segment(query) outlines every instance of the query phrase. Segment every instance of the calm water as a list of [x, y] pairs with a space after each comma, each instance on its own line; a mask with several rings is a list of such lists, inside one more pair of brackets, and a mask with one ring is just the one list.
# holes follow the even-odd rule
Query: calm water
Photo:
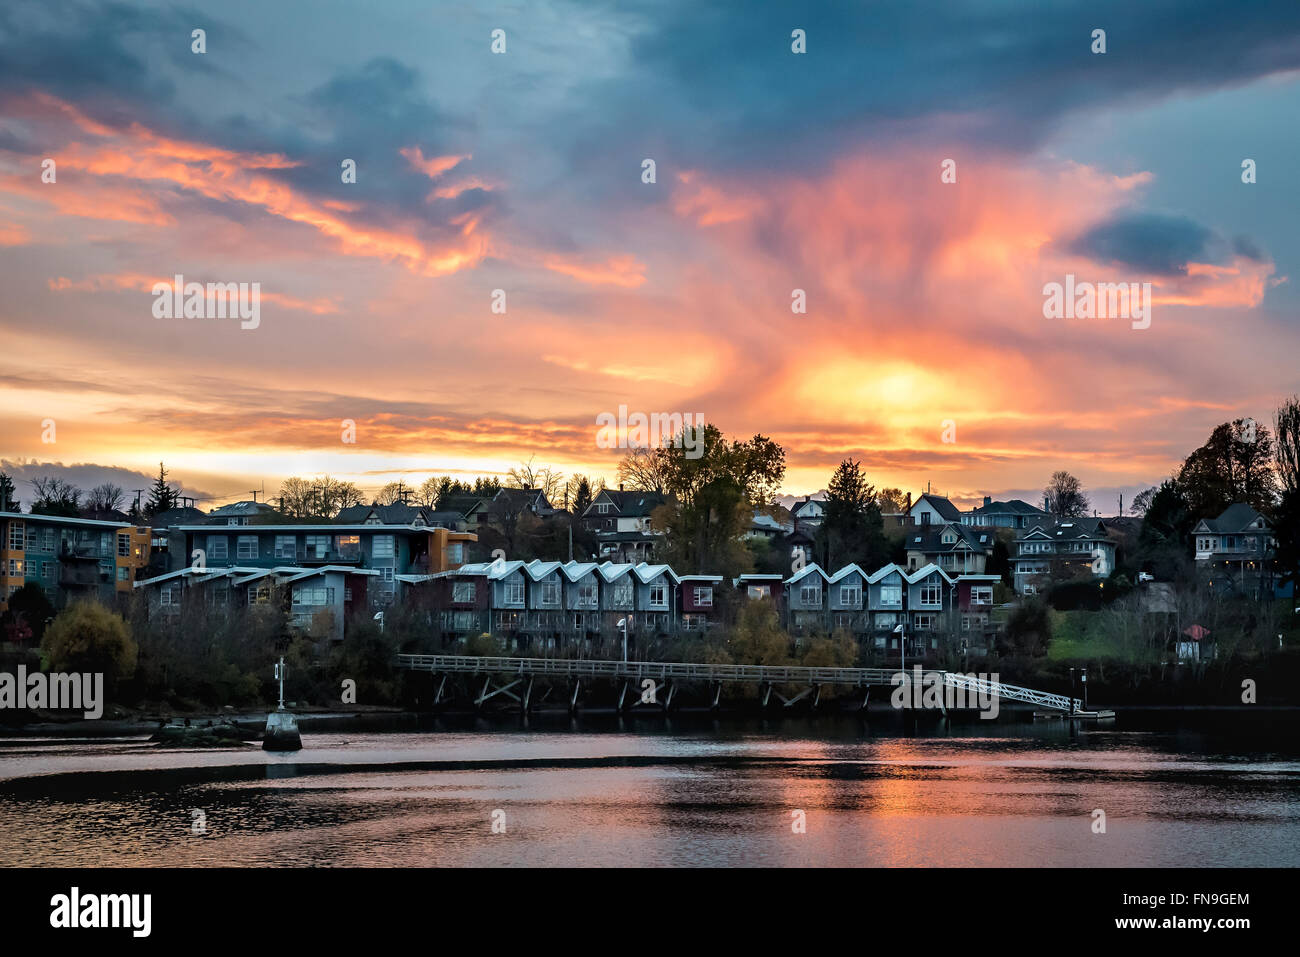
[[[1035, 866], [1300, 865], [1300, 722], [1295, 717], [1248, 722], [1202, 718], [1206, 731], [1141, 730], [1130, 722], [1072, 733], [1060, 723], [939, 726], [906, 736], [897, 722], [832, 717], [767, 722], [609, 718], [522, 724], [517, 720], [440, 722], [427, 734], [304, 734], [304, 750], [289, 756], [268, 755], [255, 747], [219, 750], [162, 750], [137, 738], [98, 742], [0, 738], [0, 865], [394, 865]], [[1105, 811], [1106, 833], [1093, 833], [1093, 809]], [[191, 834], [196, 809], [203, 811], [206, 834]], [[796, 809], [806, 816], [806, 834], [791, 831]], [[504, 811], [505, 833], [492, 833], [492, 815]]]

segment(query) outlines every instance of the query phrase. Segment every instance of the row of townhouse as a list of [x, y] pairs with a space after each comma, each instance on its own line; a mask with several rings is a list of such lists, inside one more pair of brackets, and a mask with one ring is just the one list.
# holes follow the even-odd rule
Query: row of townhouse
[[501, 561], [465, 565], [452, 571], [410, 578], [410, 600], [434, 612], [436, 628], [446, 637], [463, 637], [489, 633], [516, 647], [554, 647], [563, 642], [609, 640], [626, 634], [631, 639], [706, 630], [715, 620], [715, 589], [723, 582], [720, 575], [680, 575], [667, 565], [639, 563], [530, 561]]
[[7, 610], [10, 597], [24, 585], [33, 584], [40, 588], [56, 608], [63, 607], [71, 597], [93, 597], [108, 603], [116, 593], [128, 592], [150, 559], [151, 529], [115, 522], [14, 512], [0, 512], [0, 612]]
[[769, 576], [742, 576], [738, 581], [752, 598], [771, 594], [783, 610], [786, 627], [795, 635], [842, 630], [882, 651], [897, 652], [903, 640], [909, 654], [923, 654], [938, 647], [943, 634], [958, 632], [972, 639], [971, 648], [983, 648], [993, 606], [993, 587], [1000, 576], [969, 572], [953, 577], [933, 562], [912, 570], [892, 563], [870, 574], [854, 563], [830, 574], [813, 563], [781, 582], [777, 592]]

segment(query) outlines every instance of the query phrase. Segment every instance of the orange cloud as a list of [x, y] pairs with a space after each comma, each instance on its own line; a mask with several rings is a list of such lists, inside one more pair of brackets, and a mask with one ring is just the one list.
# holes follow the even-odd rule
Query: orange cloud
[[544, 261], [545, 268], [587, 284], [598, 285], [612, 285], [628, 288], [636, 288], [642, 285], [646, 280], [644, 273], [646, 266], [630, 255], [615, 256], [603, 263], [582, 262], [557, 256], [548, 256]]

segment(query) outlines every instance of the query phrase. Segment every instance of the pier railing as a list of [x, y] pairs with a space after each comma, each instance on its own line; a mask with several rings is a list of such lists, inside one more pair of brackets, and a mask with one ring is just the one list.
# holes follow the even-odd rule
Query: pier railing
[[[897, 685], [899, 669], [837, 667], [749, 665], [573, 659], [402, 654], [397, 656], [397, 668], [445, 674], [515, 675], [521, 677], [613, 678], [638, 682], [643, 679], [774, 684], [873, 686]], [[1079, 699], [994, 681], [974, 675], [941, 671], [943, 683], [952, 688], [1067, 712], [1081, 708]]]

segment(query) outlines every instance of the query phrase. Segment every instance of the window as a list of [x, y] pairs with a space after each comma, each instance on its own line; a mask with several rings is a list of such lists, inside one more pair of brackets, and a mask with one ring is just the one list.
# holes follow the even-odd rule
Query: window
[[963, 615], [961, 621], [961, 626], [963, 631], [969, 631], [971, 626], [971, 620], [970, 616]]
[[306, 535], [304, 541], [304, 558], [322, 560], [328, 557], [330, 537], [326, 535]]
[[922, 585], [920, 592], [920, 604], [924, 606], [937, 606], [942, 604], [942, 588], [940, 584], [936, 583], [928, 583]]
[[51, 527], [44, 528], [43, 540], [44, 542], [42, 551], [54, 553], [55, 547], [55, 530]]
[[652, 608], [667, 608], [667, 592], [665, 584], [661, 583], [650, 584], [649, 593], [649, 606]]
[[597, 585], [594, 581], [579, 583], [577, 603], [579, 607], [596, 607], [598, 603], [598, 598]]
[[882, 605], [893, 606], [901, 605], [901, 585], [892, 584], [881, 586], [880, 595], [880, 600]]
[[275, 535], [274, 552], [274, 556], [278, 559], [296, 560], [297, 555], [296, 548], [296, 537], [292, 535]]
[[327, 586], [299, 586], [294, 589], [293, 600], [293, 605], [310, 606], [325, 606], [334, 604], [334, 588]]
[[394, 575], [394, 567], [388, 566], [381, 569], [381, 581], [386, 585], [391, 585], [395, 582]]
[[972, 586], [971, 591], [971, 604], [992, 604], [993, 598], [993, 590], [992, 586]]
[[49, 580], [54, 578], [54, 571], [55, 567], [53, 562], [42, 562], [41, 567], [41, 577], [44, 579]]
[[559, 587], [557, 582], [553, 581], [545, 581], [540, 583], [539, 604], [543, 606], [559, 606]]
[[23, 560], [10, 558], [9, 561], [8, 572], [11, 577], [24, 575], [24, 564]]
[[166, 583], [160, 590], [160, 604], [164, 606], [174, 606], [180, 604], [181, 586], [177, 583]]
[[120, 582], [129, 580], [129, 575], [130, 569], [125, 566], [117, 567], [117, 580]]
[[597, 504], [596, 508], [597, 514], [606, 514], [610, 511], [611, 505], [608, 503], [603, 502]]
[[206, 540], [207, 542], [207, 551], [206, 560], [210, 562], [213, 561], [224, 561], [228, 560], [228, 540], [226, 536], [221, 536], [209, 535]]
[[104, 532], [100, 534], [99, 553], [100, 557], [114, 557], [114, 549], [113, 534], [108, 532]]
[[771, 598], [771, 590], [770, 586], [764, 585], [749, 585], [747, 591], [747, 595], [749, 599]]
[[694, 602], [697, 607], [712, 607], [713, 601], [713, 590], [711, 586], [709, 587], [696, 587], [694, 590]]
[[852, 607], [858, 607], [861, 603], [862, 596], [860, 583], [855, 582], [841, 585], [840, 596], [840, 603], [845, 606]]
[[820, 605], [821, 601], [821, 591], [820, 582], [816, 580], [809, 581], [806, 579], [800, 586], [800, 600], [803, 605]]
[[258, 540], [256, 536], [239, 536], [237, 542], [237, 558], [242, 560], [245, 559], [258, 559]]
[[708, 621], [706, 616], [698, 614], [685, 614], [683, 617], [683, 630], [688, 631], [703, 631], [707, 629]]
[[271, 585], [255, 585], [248, 588], [248, 602], [249, 606], [269, 604], [271, 599]]
[[118, 534], [117, 539], [117, 555], [120, 557], [130, 557], [130, 534]]
[[357, 535], [340, 535], [335, 538], [336, 544], [336, 548], [339, 558], [345, 560], [354, 560], [360, 557], [360, 537]]
[[372, 558], [394, 558], [394, 535], [377, 535], [372, 537]]
[[463, 563], [463, 544], [458, 542], [456, 543], [448, 544], [447, 557], [449, 563], [454, 563], [458, 564]]
[[917, 614], [914, 620], [914, 627], [918, 630], [932, 630], [934, 623], [934, 616], [929, 614]]
[[504, 594], [504, 603], [508, 605], [520, 605], [524, 604], [525, 588], [523, 581], [510, 581], [505, 583]]
[[24, 523], [20, 521], [11, 521], [9, 524], [9, 548], [15, 550], [24, 550]]
[[621, 607], [628, 607], [632, 605], [634, 592], [633, 584], [629, 581], [624, 581], [615, 584], [613, 600], [615, 605]]
[[952, 553], [941, 555], [941, 563], [943, 568], [955, 568], [956, 556]]
[[453, 583], [453, 602], [462, 603], [472, 603], [475, 599], [475, 582], [471, 581], [458, 581]]
[[946, 531], [942, 537], [942, 542], [945, 544], [953, 544], [956, 540], [956, 535], [950, 531]]

